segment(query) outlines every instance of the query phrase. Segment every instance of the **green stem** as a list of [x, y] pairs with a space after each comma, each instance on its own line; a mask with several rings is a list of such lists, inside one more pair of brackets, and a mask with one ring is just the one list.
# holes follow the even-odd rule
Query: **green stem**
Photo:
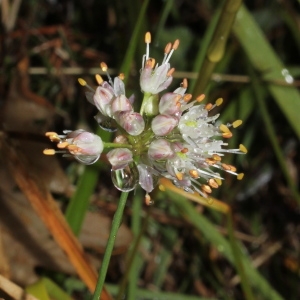
[[132, 145], [128, 144], [121, 144], [115, 143], [103, 142], [104, 148], [127, 148], [131, 149], [132, 147]]
[[245, 298], [245, 299], [249, 300], [253, 300], [255, 299], [253, 295], [252, 290], [250, 286], [248, 277], [245, 272], [245, 267], [242, 260], [240, 250], [237, 244], [234, 234], [233, 219], [231, 211], [227, 213], [228, 226], [228, 230], [229, 238], [231, 245], [233, 255], [235, 260], [235, 264], [239, 275], [241, 279], [241, 283]]
[[237, 12], [241, 4], [242, 0], [227, 0], [224, 5], [218, 22], [206, 54], [205, 60], [202, 66], [196, 81], [194, 93], [197, 95], [203, 93], [206, 87], [210, 80], [213, 71], [216, 65], [222, 58], [224, 54], [227, 41], [230, 32]]
[[128, 192], [122, 192], [117, 209], [114, 216], [110, 233], [106, 248], [103, 259], [101, 267], [99, 273], [98, 280], [94, 294], [92, 300], [100, 300], [100, 296], [102, 291], [108, 268], [114, 245], [118, 230], [120, 226], [126, 202], [128, 196]]

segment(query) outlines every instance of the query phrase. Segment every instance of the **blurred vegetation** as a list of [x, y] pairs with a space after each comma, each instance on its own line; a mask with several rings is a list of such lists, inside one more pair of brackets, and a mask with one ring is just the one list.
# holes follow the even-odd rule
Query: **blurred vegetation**
[[[168, 186], [166, 193], [157, 190], [153, 193], [154, 205], [149, 207], [144, 204], [141, 191], [129, 194], [122, 222], [130, 227], [135, 238], [126, 253], [112, 256], [106, 279], [107, 289], [118, 299], [142, 299], [299, 299], [300, 217], [299, 175], [300, 99], [300, 11], [299, 2], [294, 0], [218, 1], [161, 0], [145, 1], [134, 0], [114, 1], [79, 0], [7, 1], [1, 0], [0, 103], [4, 108], [13, 88], [22, 94], [24, 85], [34, 94], [46, 100], [38, 103], [44, 107], [51, 106], [54, 112], [49, 130], [59, 132], [65, 129], [85, 128], [96, 131], [107, 141], [113, 137], [96, 128], [94, 120], [96, 109], [86, 101], [83, 88], [76, 81], [80, 76], [95, 87], [94, 73], [102, 73], [98, 64], [105, 60], [112, 76], [124, 71], [126, 77], [127, 95], [135, 94], [137, 103], [142, 100], [139, 88], [139, 71], [144, 51], [144, 33], [149, 30], [152, 34], [151, 55], [160, 61], [166, 43], [179, 38], [181, 47], [172, 55], [171, 63], [176, 69], [171, 89], [177, 87], [184, 76], [189, 82], [189, 92], [195, 92], [194, 97], [204, 91], [209, 102], [222, 97], [225, 103], [219, 108], [220, 118], [224, 123], [242, 119], [244, 124], [237, 129], [229, 143], [232, 149], [243, 143], [249, 150], [246, 156], [228, 156], [226, 160], [246, 175], [241, 182], [225, 173], [226, 179], [221, 187], [213, 192], [214, 203], [191, 199]], [[84, 168], [74, 161], [61, 159], [60, 163], [71, 184], [78, 187], [71, 195], [61, 194], [54, 195], [66, 214], [66, 218], [75, 234], [79, 234], [86, 211], [96, 210], [111, 216], [119, 200], [119, 194], [109, 180], [110, 170], [104, 159], [93, 166]], [[90, 299], [91, 295], [77, 278], [41, 269], [41, 277], [50, 277], [52, 290], [56, 284], [75, 299]], [[19, 138], [15, 130], [10, 131], [3, 120], [1, 130], [10, 137]], [[29, 61], [26, 70], [26, 80], [18, 67], [25, 60]], [[20, 109], [15, 118], [22, 118]], [[29, 162], [37, 158], [28, 156]], [[102, 224], [95, 224], [100, 230]]]

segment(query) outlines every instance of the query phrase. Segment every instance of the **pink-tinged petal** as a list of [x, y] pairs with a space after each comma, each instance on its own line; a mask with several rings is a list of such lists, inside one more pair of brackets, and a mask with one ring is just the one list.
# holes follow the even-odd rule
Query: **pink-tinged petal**
[[175, 117], [168, 115], [160, 114], [162, 115], [158, 115], [153, 119], [151, 124], [152, 130], [157, 136], [162, 136], [167, 135], [176, 127], [178, 123], [178, 119]]
[[126, 97], [125, 95], [120, 95], [113, 100], [111, 104], [111, 110], [112, 114], [117, 113], [115, 112], [133, 111], [133, 110], [132, 106], [130, 102]]
[[98, 155], [102, 153], [103, 149], [103, 143], [100, 137], [99, 136], [92, 133], [86, 132], [85, 131], [80, 133], [74, 138], [73, 139], [72, 144], [78, 146], [76, 147], [80, 148], [80, 153], [86, 155]]
[[154, 188], [153, 176], [151, 173], [150, 167], [144, 164], [139, 164], [137, 166], [139, 173], [139, 183], [142, 188], [148, 193], [150, 193]]
[[114, 91], [116, 96], [125, 95], [125, 87], [124, 83], [119, 77], [115, 77], [114, 82]]
[[172, 82], [173, 78], [172, 76], [169, 76], [165, 78], [165, 81], [164, 81], [157, 87], [156, 92], [159, 93], [164, 90], [167, 89]]
[[109, 105], [112, 100], [114, 96], [114, 94], [108, 89], [104, 88], [101, 86], [99, 86], [96, 90], [95, 94], [94, 95], [94, 102], [96, 106], [103, 115], [108, 116], [110, 115], [110, 112]]
[[157, 139], [152, 142], [149, 147], [148, 152], [149, 157], [154, 160], [161, 160], [168, 159], [172, 157], [173, 157], [174, 153], [172, 150], [171, 145], [167, 140], [163, 139]]
[[181, 97], [177, 94], [171, 93], [165, 93], [161, 98], [159, 102], [159, 110], [160, 114], [163, 114], [174, 115], [181, 111], [179, 101]]
[[147, 93], [156, 94], [165, 89], [169, 86], [172, 81], [172, 77], [167, 77], [167, 74], [170, 68], [170, 64], [169, 63], [165, 64], [164, 64], [153, 70], [147, 63], [141, 73], [140, 81], [140, 85], [143, 92]]
[[126, 167], [129, 163], [133, 161], [132, 154], [132, 153], [129, 149], [125, 148], [119, 148], [111, 150], [107, 153], [107, 157], [112, 166], [112, 168], [113, 170], [122, 169]]
[[144, 131], [145, 127], [145, 123], [143, 118], [139, 113], [133, 112], [121, 112], [117, 114], [116, 113], [115, 117], [120, 126], [126, 130], [130, 135], [136, 136], [140, 134]]

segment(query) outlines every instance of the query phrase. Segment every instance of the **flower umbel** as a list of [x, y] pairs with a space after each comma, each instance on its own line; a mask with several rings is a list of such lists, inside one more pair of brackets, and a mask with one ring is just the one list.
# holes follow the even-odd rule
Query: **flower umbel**
[[[82, 130], [65, 131], [63, 136], [50, 131], [46, 134], [51, 140], [57, 142], [60, 150], [46, 149], [44, 154], [52, 154], [60, 152], [73, 156], [82, 163], [91, 164], [98, 160], [103, 148], [114, 148], [107, 153], [107, 157], [112, 166], [111, 174], [113, 182], [116, 188], [122, 191], [129, 191], [135, 189], [138, 184], [145, 190], [147, 203], [151, 203], [149, 194], [155, 187], [160, 177], [168, 178], [178, 187], [190, 193], [196, 192], [205, 197], [221, 185], [222, 178], [221, 171], [236, 175], [238, 180], [243, 178], [243, 173], [237, 173], [236, 167], [222, 162], [222, 158], [225, 153], [242, 154], [248, 153], [246, 149], [242, 144], [236, 149], [226, 149], [227, 143], [222, 140], [232, 137], [231, 127], [235, 128], [242, 124], [242, 120], [237, 120], [231, 124], [216, 124], [219, 114], [211, 115], [211, 111], [222, 104], [222, 98], [217, 99], [214, 104], [199, 104], [206, 96], [201, 95], [194, 99], [191, 94], [186, 93], [188, 85], [185, 78], [182, 83], [175, 91], [159, 95], [172, 83], [172, 75], [175, 69], [170, 66], [170, 60], [173, 53], [179, 46], [179, 40], [166, 44], [164, 59], [160, 65], [150, 56], [149, 47], [151, 40], [151, 34], [147, 32], [145, 37], [146, 47], [146, 52], [143, 57], [140, 81], [140, 86], [144, 96], [139, 112], [134, 112], [133, 105], [134, 96], [126, 98], [122, 74], [112, 79], [107, 72], [108, 81], [104, 81], [100, 75], [96, 75], [96, 79], [99, 85], [95, 90], [82, 79], [78, 82], [90, 90], [86, 93], [87, 100], [96, 106], [98, 113], [95, 118], [102, 129], [110, 131], [119, 131], [113, 143], [103, 143], [100, 137]], [[101, 63], [102, 70], [108, 72], [106, 63]]]

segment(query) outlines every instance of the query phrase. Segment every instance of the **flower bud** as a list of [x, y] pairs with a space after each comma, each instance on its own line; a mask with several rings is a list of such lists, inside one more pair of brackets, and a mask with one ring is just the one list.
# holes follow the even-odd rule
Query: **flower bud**
[[124, 128], [130, 135], [136, 136], [142, 133], [145, 127], [145, 123], [143, 118], [139, 113], [133, 112], [122, 112], [115, 114], [116, 121], [118, 122], [120, 126]]
[[180, 107], [180, 103], [177, 101], [181, 98], [180, 95], [173, 93], [165, 93], [161, 98], [159, 104], [159, 110], [160, 114], [163, 114], [174, 115], [180, 112], [181, 112]]
[[111, 104], [111, 110], [112, 114], [115, 114], [116, 112], [127, 111], [133, 111], [133, 109], [131, 104], [129, 100], [127, 99], [125, 95], [120, 95], [113, 100]]
[[169, 115], [161, 114], [162, 115], [158, 115], [153, 119], [151, 124], [152, 130], [157, 136], [163, 136], [167, 135], [176, 127], [178, 123], [178, 119], [175, 117]]
[[155, 140], [149, 145], [148, 154], [151, 159], [156, 160], [162, 160], [171, 158], [174, 154], [171, 148], [171, 145], [167, 140], [163, 139], [158, 139], [156, 140]]
[[129, 149], [125, 148], [117, 148], [112, 150], [107, 153], [107, 157], [112, 166], [112, 169], [115, 170], [122, 169], [126, 167], [129, 163], [133, 161], [132, 154], [132, 153]]

